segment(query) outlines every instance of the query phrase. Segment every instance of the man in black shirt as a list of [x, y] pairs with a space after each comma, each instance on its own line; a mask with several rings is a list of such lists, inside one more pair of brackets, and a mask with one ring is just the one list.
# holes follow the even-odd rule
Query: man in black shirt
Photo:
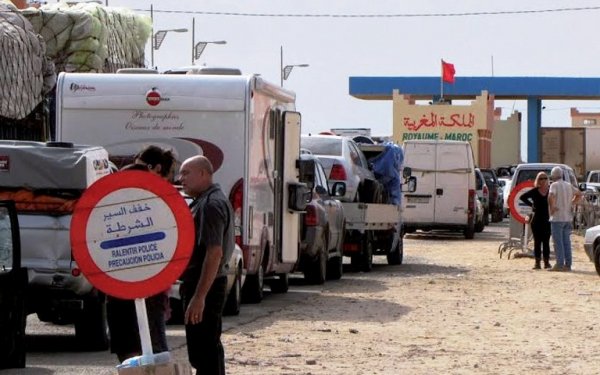
[[233, 212], [230, 203], [218, 184], [212, 182], [213, 166], [205, 156], [194, 156], [184, 161], [180, 169], [180, 180], [186, 194], [195, 199], [190, 206], [195, 222], [196, 239], [194, 249], [189, 264], [182, 277], [181, 295], [184, 302], [186, 337], [190, 362], [199, 374], [225, 374], [224, 352], [220, 337], [222, 330], [222, 313], [226, 299], [226, 267], [234, 248], [234, 233]]

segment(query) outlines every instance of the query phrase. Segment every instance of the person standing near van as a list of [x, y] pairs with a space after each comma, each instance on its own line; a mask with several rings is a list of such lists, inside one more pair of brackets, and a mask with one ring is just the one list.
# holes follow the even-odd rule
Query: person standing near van
[[185, 160], [180, 167], [180, 181], [184, 191], [194, 199], [190, 207], [194, 216], [196, 239], [191, 259], [182, 276], [181, 294], [185, 313], [184, 317], [188, 355], [191, 364], [196, 370], [196, 374], [225, 375], [224, 349], [221, 341], [222, 325], [222, 314], [226, 299], [227, 263], [233, 252], [235, 244], [234, 231], [233, 210], [229, 201], [218, 184], [213, 183], [213, 166], [205, 156], [195, 156]]
[[549, 188], [548, 177], [545, 172], [539, 172], [536, 177], [534, 184], [534, 188], [520, 196], [520, 200], [526, 205], [532, 208], [532, 214], [529, 221], [532, 231], [534, 239], [534, 248], [535, 264], [533, 269], [541, 269], [541, 259], [543, 253], [544, 267], [546, 269], [552, 268], [549, 262], [550, 250], [549, 240], [551, 233], [551, 227], [549, 219], [548, 198]]
[[572, 261], [572, 253], [570, 236], [572, 228], [573, 215], [572, 212], [572, 206], [581, 197], [582, 193], [571, 184], [563, 179], [563, 170], [559, 167], [554, 167], [551, 171], [551, 178], [553, 182], [550, 186], [548, 200], [552, 235], [556, 256], [556, 262], [551, 271], [571, 271]]

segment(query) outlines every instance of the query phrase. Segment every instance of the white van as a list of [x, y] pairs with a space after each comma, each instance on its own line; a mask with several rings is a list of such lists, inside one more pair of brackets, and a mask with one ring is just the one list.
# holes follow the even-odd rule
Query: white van
[[412, 174], [417, 177], [418, 182], [416, 191], [405, 195], [403, 202], [405, 232], [409, 233], [419, 229], [423, 230], [444, 229], [463, 231], [467, 239], [473, 239], [475, 228], [475, 210], [476, 192], [475, 188], [474, 159], [472, 149], [468, 142], [458, 141], [414, 140], [404, 142], [404, 166], [412, 168]]

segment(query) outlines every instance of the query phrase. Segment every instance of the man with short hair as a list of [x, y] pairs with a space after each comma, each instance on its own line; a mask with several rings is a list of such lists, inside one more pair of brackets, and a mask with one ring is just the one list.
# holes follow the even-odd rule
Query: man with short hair
[[572, 205], [581, 197], [582, 193], [571, 184], [563, 179], [563, 172], [561, 168], [557, 166], [551, 170], [551, 178], [554, 182], [550, 185], [548, 199], [551, 229], [556, 258], [556, 263], [549, 271], [571, 271], [572, 261], [572, 253], [570, 236], [572, 228], [572, 222], [573, 218], [572, 209]]
[[180, 167], [180, 180], [184, 191], [195, 199], [190, 206], [194, 217], [196, 237], [195, 245], [189, 264], [182, 276], [181, 296], [183, 300], [185, 314], [184, 318], [189, 359], [197, 374], [225, 375], [224, 349], [221, 342], [222, 322], [222, 314], [226, 299], [226, 267], [235, 247], [233, 213], [230, 203], [218, 184], [213, 183], [213, 166], [205, 156], [195, 156], [185, 160]]

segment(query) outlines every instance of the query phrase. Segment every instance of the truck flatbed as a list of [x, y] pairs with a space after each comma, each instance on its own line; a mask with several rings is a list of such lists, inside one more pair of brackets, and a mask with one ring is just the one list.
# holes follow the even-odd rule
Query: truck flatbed
[[401, 222], [401, 208], [399, 205], [367, 203], [349, 203], [343, 202], [344, 212], [346, 220], [346, 228], [350, 230], [385, 230], [392, 229]]

